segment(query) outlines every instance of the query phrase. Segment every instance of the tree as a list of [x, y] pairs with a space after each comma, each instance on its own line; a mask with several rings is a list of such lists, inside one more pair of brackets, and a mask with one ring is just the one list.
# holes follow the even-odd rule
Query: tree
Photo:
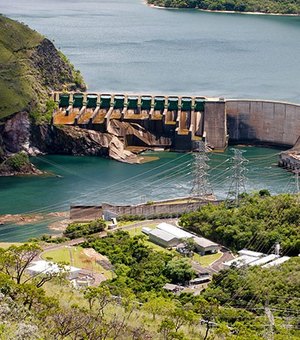
[[97, 304], [97, 311], [103, 318], [104, 314], [104, 310], [107, 305], [112, 301], [112, 297], [108, 287], [104, 286], [101, 286], [97, 287], [88, 287], [84, 292], [84, 298], [88, 300], [90, 311], [95, 305], [96, 302]]
[[31, 263], [37, 256], [41, 252], [41, 248], [36, 244], [33, 243], [29, 244], [24, 244], [20, 246], [11, 246], [6, 250], [0, 252], [0, 270], [5, 273], [9, 275], [17, 284], [21, 283], [25, 270], [29, 267]]
[[158, 314], [162, 315], [173, 310], [175, 307], [174, 303], [171, 301], [159, 296], [160, 297], [151, 297], [148, 301], [143, 304], [143, 309], [149, 313], [151, 313], [153, 321], [156, 319], [156, 315]]
[[187, 259], [177, 258], [175, 258], [170, 261], [167, 264], [165, 268], [165, 273], [166, 277], [170, 279], [173, 283], [178, 284], [176, 283], [184, 284], [192, 279], [195, 275], [195, 273]]

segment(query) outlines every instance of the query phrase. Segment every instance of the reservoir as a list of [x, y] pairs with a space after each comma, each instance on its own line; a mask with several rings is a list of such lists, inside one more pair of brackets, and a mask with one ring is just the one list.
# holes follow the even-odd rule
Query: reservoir
[[[141, 0], [43, 0], [16, 0], [1, 5], [1, 12], [10, 17], [26, 23], [52, 40], [82, 73], [90, 91], [154, 93], [220, 96], [231, 98], [256, 98], [280, 100], [300, 103], [300, 68], [299, 64], [300, 46], [300, 17], [208, 13], [192, 10], [166, 10], [149, 8]], [[119, 163], [112, 160], [88, 157], [48, 156], [38, 157], [32, 160], [39, 168], [59, 176], [0, 178], [0, 214], [39, 213], [68, 210], [70, 204], [98, 204], [102, 202], [121, 203], [136, 203], [181, 196], [189, 194], [192, 183], [191, 165], [192, 154], [156, 153], [160, 160], [140, 165], [131, 165]], [[249, 192], [265, 188], [274, 193], [293, 191], [293, 176], [276, 166], [278, 149], [243, 147], [246, 151], [244, 155], [249, 161], [246, 165], [248, 169], [246, 187]], [[210, 155], [210, 180], [217, 198], [225, 198], [230, 185], [230, 161], [226, 161], [233, 154], [230, 148], [225, 153]], [[0, 241], [22, 241], [49, 231], [47, 226], [51, 221], [47, 220], [40, 223], [34, 223], [18, 226], [11, 224], [0, 226]]]

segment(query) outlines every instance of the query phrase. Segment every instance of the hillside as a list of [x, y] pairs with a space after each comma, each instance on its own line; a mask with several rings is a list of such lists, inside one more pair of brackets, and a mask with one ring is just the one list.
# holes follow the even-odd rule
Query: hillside
[[60, 52], [56, 50], [52, 42], [45, 38], [40, 34], [25, 25], [0, 15], [0, 17], [0, 90], [0, 120], [23, 110], [28, 111], [41, 104], [45, 105], [45, 102], [51, 89], [61, 89], [64, 85], [70, 89], [85, 88], [85, 86], [80, 75]]
[[158, 6], [170, 8], [196, 8], [204, 10], [221, 11], [253, 12], [267, 13], [286, 14], [300, 14], [300, 0], [268, 0], [264, 1], [258, 0], [192, 0], [147, 0], [147, 4]]

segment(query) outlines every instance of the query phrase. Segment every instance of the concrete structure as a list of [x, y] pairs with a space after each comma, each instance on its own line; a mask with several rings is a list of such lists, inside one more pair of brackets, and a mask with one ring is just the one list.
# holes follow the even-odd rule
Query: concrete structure
[[300, 105], [282, 102], [258, 100], [226, 100], [227, 127], [230, 141], [235, 142], [260, 143], [272, 145], [289, 146], [293, 146], [299, 137], [300, 133]]
[[208, 201], [198, 200], [194, 198], [190, 200], [187, 198], [180, 198], [180, 199], [157, 201], [150, 204], [145, 203], [134, 205], [116, 205], [105, 203], [101, 205], [90, 206], [78, 205], [70, 206], [70, 219], [76, 221], [87, 221], [103, 217], [104, 215], [105, 220], [110, 220], [115, 217], [125, 215], [141, 215], [149, 218], [163, 214], [173, 214], [177, 216], [183, 213], [198, 210], [201, 206], [209, 204], [218, 204], [222, 202], [221, 200], [216, 200]]
[[167, 248], [176, 246], [177, 245], [179, 241], [178, 240], [174, 235], [167, 232], [163, 230], [158, 229], [154, 229], [149, 232], [149, 240], [152, 242]]
[[[53, 98], [59, 107], [53, 114], [52, 124], [78, 125], [83, 128], [92, 129], [103, 132], [110, 132], [111, 120], [118, 120], [133, 123], [137, 123], [148, 131], [157, 136], [157, 140], [161, 137], [170, 137], [172, 140], [172, 149], [184, 151], [192, 150], [194, 141], [201, 139], [204, 135], [211, 148], [223, 150], [227, 147], [227, 131], [225, 105], [224, 100], [214, 99], [199, 96], [195, 97], [188, 96], [168, 95], [153, 95], [90, 93], [58, 92], [53, 92]], [[143, 146], [143, 142], [135, 136], [134, 143]], [[154, 146], [160, 146], [156, 142]]]
[[195, 236], [193, 237], [195, 244], [196, 250], [202, 255], [204, 255], [208, 253], [217, 253], [220, 247], [218, 244], [211, 241], [207, 239], [202, 237]]
[[69, 266], [65, 266], [61, 267], [56, 264], [52, 262], [41, 260], [33, 262], [31, 266], [27, 268], [27, 272], [32, 276], [43, 275], [57, 275], [61, 273], [67, 273], [67, 275], [70, 280], [73, 279], [77, 278], [79, 274], [81, 269], [75, 267]]

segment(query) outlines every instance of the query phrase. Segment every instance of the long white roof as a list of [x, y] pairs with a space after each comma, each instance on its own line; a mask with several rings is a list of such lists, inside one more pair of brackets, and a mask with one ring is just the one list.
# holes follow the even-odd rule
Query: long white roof
[[249, 262], [249, 266], [253, 266], [257, 265], [261, 266], [270, 262], [274, 260], [279, 257], [279, 255], [271, 254], [266, 256], [265, 256], [258, 259], [250, 263]]
[[192, 234], [185, 231], [175, 226], [165, 223], [160, 223], [157, 227], [158, 229], [163, 230], [173, 235], [177, 238], [179, 239], [188, 238], [192, 238], [193, 236]]
[[287, 256], [283, 256], [283, 257], [278, 258], [275, 260], [262, 266], [262, 268], [268, 268], [270, 267], [279, 265], [285, 262], [291, 258]]
[[243, 249], [237, 252], [239, 253], [237, 254], [241, 255], [245, 255], [259, 258], [260, 257], [264, 255], [263, 253], [249, 250], [247, 249]]

